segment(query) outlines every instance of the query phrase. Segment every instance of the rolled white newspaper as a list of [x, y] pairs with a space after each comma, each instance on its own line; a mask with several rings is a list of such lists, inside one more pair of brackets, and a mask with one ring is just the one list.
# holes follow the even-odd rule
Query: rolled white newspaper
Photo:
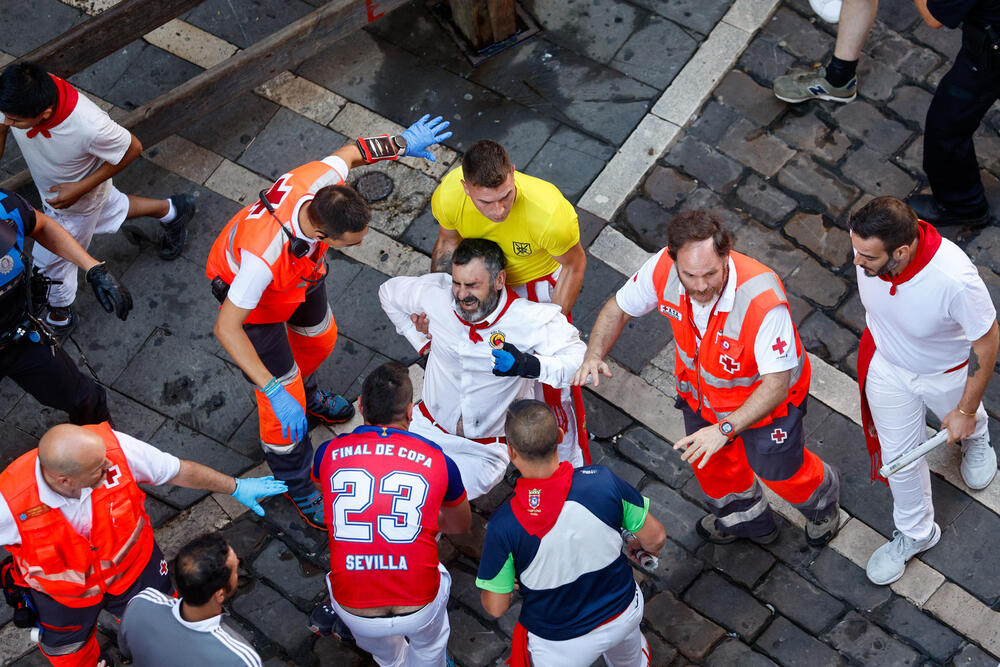
[[[639, 549], [635, 554], [635, 559], [642, 568], [650, 572], [655, 571], [658, 567], [658, 557], [642, 549]], [[631, 532], [622, 528], [621, 534], [626, 545], [630, 544], [639, 539]]]
[[938, 446], [946, 442], [948, 437], [948, 432], [945, 428], [919, 445], [911, 449], [883, 465], [880, 469], [880, 474], [886, 478], [900, 470], [911, 463], [924, 456]]

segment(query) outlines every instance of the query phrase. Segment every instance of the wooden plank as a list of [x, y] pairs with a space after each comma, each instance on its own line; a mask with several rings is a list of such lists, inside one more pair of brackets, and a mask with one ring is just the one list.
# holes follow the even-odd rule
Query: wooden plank
[[133, 131], [145, 145], [151, 145], [173, 134], [237, 97], [300, 63], [379, 17], [406, 3], [408, 0], [334, 0], [198, 75], [163, 95], [125, 115], [120, 123]]
[[48, 71], [61, 77], [68, 78], [140, 38], [147, 33], [201, 4], [202, 0], [122, 0], [118, 4], [75, 26], [24, 56], [18, 60], [37, 62]]
[[452, 19], [458, 29], [471, 43], [474, 49], [479, 51], [492, 44], [500, 42], [516, 33], [516, 17], [514, 0], [450, 0]]
[[494, 42], [500, 42], [513, 35], [516, 31], [516, 23], [515, 4], [514, 0], [488, 0], [490, 19]]

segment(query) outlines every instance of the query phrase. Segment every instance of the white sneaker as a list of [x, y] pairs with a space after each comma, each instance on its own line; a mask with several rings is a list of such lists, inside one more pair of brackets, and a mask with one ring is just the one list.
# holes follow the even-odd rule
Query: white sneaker
[[941, 531], [938, 525], [934, 522], [932, 534], [924, 540], [914, 540], [897, 531], [893, 531], [893, 539], [877, 549], [870, 558], [867, 564], [866, 573], [870, 581], [879, 585], [887, 585], [899, 579], [904, 573], [906, 562], [914, 556], [933, 547], [940, 539]]
[[814, 12], [824, 21], [835, 24], [838, 23], [842, 5], [842, 0], [809, 0], [809, 3]]
[[960, 469], [963, 480], [968, 487], [975, 490], [982, 489], [990, 484], [997, 472], [997, 457], [994, 449], [990, 443], [988, 431], [978, 438], [968, 438], [962, 441], [963, 456]]

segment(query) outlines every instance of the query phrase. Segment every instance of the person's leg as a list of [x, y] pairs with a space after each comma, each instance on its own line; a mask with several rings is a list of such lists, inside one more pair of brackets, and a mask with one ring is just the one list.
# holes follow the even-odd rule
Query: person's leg
[[158, 253], [162, 260], [173, 260], [180, 255], [187, 237], [187, 224], [196, 212], [195, 198], [189, 194], [175, 194], [166, 199], [151, 199], [128, 194], [128, 219], [146, 216], [158, 219], [163, 230]]
[[346, 611], [332, 598], [330, 604], [336, 614], [350, 630], [358, 647], [371, 654], [376, 663], [381, 667], [406, 667], [408, 663], [409, 646], [403, 634], [394, 627], [395, 618], [368, 618], [357, 616]]
[[129, 203], [127, 219], [146, 216], [160, 219], [170, 214], [171, 202], [165, 199], [154, 199], [142, 197], [134, 195], [127, 195]]
[[609, 667], [649, 667], [651, 663], [651, 653], [648, 643], [643, 636], [640, 626], [642, 620], [644, 608], [644, 600], [640, 589], [636, 585], [636, 595], [634, 600], [624, 612], [617, 618], [606, 624], [609, 635], [609, 639], [614, 642], [611, 647], [604, 651], [603, 656]]
[[447, 647], [450, 631], [450, 625], [447, 609], [451, 586], [451, 577], [445, 567], [439, 564], [438, 569], [441, 576], [438, 594], [434, 600], [418, 613], [426, 614], [427, 620], [414, 629], [407, 629], [405, 633], [409, 641], [409, 663], [416, 666], [439, 667], [446, 665]]
[[98, 616], [103, 606], [103, 602], [91, 606], [79, 608], [67, 607], [45, 594], [31, 589], [29, 593], [41, 627], [39, 646], [43, 655], [56, 667], [93, 667], [99, 659], [100, 649], [96, 636], [96, 624]]
[[427, 419], [418, 408], [415, 408], [409, 430], [414, 433], [435, 442], [449, 458], [453, 459], [460, 472], [469, 500], [473, 500], [487, 493], [502, 480], [510, 461], [507, 452], [506, 446], [502, 444], [485, 444], [474, 442], [462, 437], [443, 432]]
[[83, 374], [66, 352], [60, 347], [53, 352], [46, 344], [22, 341], [0, 352], [0, 367], [7, 376], [42, 404], [67, 412], [71, 423], [79, 425], [94, 424], [110, 420], [105, 389], [91, 378]]
[[[973, 135], [1000, 92], [997, 74], [985, 74], [974, 66], [963, 48], [959, 53], [952, 67], [939, 83], [927, 112], [923, 149], [923, 163], [935, 200], [956, 215], [973, 217], [985, 214], [989, 209], [980, 175], [973, 140]], [[916, 209], [919, 216], [935, 219], [924, 211]]]
[[[50, 286], [48, 292], [48, 301], [50, 308], [68, 309], [74, 302], [78, 285], [78, 268], [74, 264], [45, 248], [39, 243], [34, 243], [32, 250], [33, 263], [46, 277], [62, 283]], [[53, 211], [51, 216], [61, 226], [84, 248], [88, 248], [100, 218], [100, 211], [84, 216], [67, 214]], [[49, 320], [53, 324], [59, 325], [63, 323], [57, 317], [57, 321]]]

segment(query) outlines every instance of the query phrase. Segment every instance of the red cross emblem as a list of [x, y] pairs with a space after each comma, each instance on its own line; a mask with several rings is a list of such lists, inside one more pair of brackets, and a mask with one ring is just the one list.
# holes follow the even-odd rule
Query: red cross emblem
[[116, 464], [109, 467], [106, 472], [106, 478], [104, 484], [105, 488], [111, 488], [118, 485], [119, 481], [122, 476], [118, 465]]
[[729, 373], [734, 374], [740, 370], [741, 364], [737, 362], [726, 354], [722, 354], [720, 357], [719, 362]]
[[168, 576], [168, 564], [165, 559], [161, 559], [160, 568], [160, 574], [164, 576]]
[[783, 443], [787, 438], [788, 434], [779, 427], [774, 430], [771, 435], [771, 439], [779, 445]]
[[776, 338], [776, 343], [772, 346], [772, 350], [777, 351], [779, 355], [783, 355], [786, 348], [788, 344], [779, 337]]

